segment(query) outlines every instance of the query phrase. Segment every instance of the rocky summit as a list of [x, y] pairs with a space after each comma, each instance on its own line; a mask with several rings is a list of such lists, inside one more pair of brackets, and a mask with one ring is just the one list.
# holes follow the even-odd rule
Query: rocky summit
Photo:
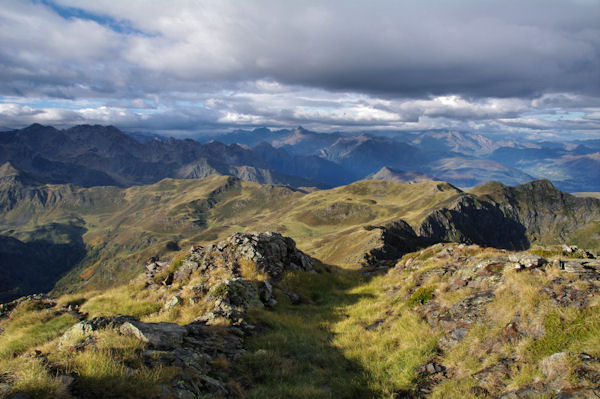
[[[193, 321], [181, 325], [173, 322], [145, 322], [132, 315], [101, 316], [85, 319], [85, 315], [79, 312], [74, 313], [84, 319], [66, 330], [58, 340], [56, 352], [74, 352], [97, 351], [102, 337], [109, 333], [139, 341], [138, 361], [148, 370], [169, 369], [173, 375], [161, 387], [159, 396], [163, 398], [238, 397], [240, 388], [230, 382], [234, 378], [227, 369], [214, 364], [234, 364], [245, 352], [244, 337], [252, 334], [255, 327], [247, 321], [246, 311], [252, 307], [274, 307], [277, 303], [275, 291], [279, 289], [277, 283], [287, 271], [314, 272], [312, 259], [297, 249], [293, 240], [273, 232], [235, 234], [224, 240], [206, 247], [192, 246], [188, 253], [170, 263], [152, 257], [147, 264], [144, 282], [146, 294], [164, 303], [158, 311], [148, 318], [159, 318], [174, 311], [195, 312]], [[40, 296], [33, 296], [1, 306], [5, 316], [11, 318], [10, 313], [20, 305], [26, 304], [55, 309], [59, 305]], [[76, 377], [70, 378], [68, 388], [73, 395], [80, 398], [95, 397], [86, 391], [85, 383]], [[40, 353], [34, 354], [49, 365], [54, 354]], [[296, 293], [281, 290], [287, 296], [300, 298]], [[130, 373], [134, 379], [137, 373], [133, 369]]]

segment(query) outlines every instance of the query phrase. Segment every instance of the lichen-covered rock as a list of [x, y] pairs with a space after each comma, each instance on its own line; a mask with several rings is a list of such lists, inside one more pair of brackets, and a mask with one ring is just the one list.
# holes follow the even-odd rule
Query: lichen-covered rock
[[589, 280], [593, 280], [600, 281], [600, 261], [596, 260], [570, 260], [561, 262], [562, 263], [562, 267], [566, 272], [571, 273], [581, 279]]
[[274, 281], [279, 280], [285, 270], [300, 270], [309, 271], [313, 270], [313, 260], [297, 249], [293, 240], [278, 233], [270, 232], [263, 233], [236, 233], [228, 238], [215, 244], [210, 245], [204, 248], [198, 247], [193, 248], [189, 257], [175, 273], [175, 279], [184, 279], [197, 269], [202, 271], [222, 267], [228, 268], [239, 275], [240, 260], [247, 260], [255, 263], [258, 271], [265, 273]]
[[166, 310], [170, 309], [182, 304], [183, 302], [182, 298], [180, 296], [174, 295], [170, 300], [166, 302], [163, 308]]
[[529, 269], [541, 267], [549, 263], [547, 259], [538, 255], [529, 253], [517, 253], [509, 255], [509, 260], [515, 264], [515, 269]]
[[127, 322], [137, 321], [138, 319], [134, 317], [125, 315], [118, 315], [110, 317], [100, 316], [88, 320], [84, 320], [75, 324], [62, 334], [59, 340], [59, 345], [62, 346], [69, 345], [77, 340], [84, 340], [92, 335], [96, 331], [112, 327], [118, 328], [123, 324]]
[[[312, 259], [297, 249], [292, 239], [273, 232], [263, 233], [236, 233], [226, 239], [206, 247], [192, 246], [190, 254], [172, 274], [174, 284], [185, 287], [193, 275], [202, 281], [186, 288], [191, 293], [189, 301], [193, 304], [204, 301], [209, 309], [195, 320], [212, 324], [223, 318], [240, 327], [250, 327], [244, 323], [244, 314], [250, 306], [263, 306], [272, 307], [278, 304], [274, 294], [274, 286], [281, 278], [284, 272], [289, 270], [314, 271]], [[182, 302], [173, 298], [165, 304], [164, 309], [168, 309]]]
[[494, 290], [486, 290], [484, 291], [476, 292], [468, 296], [459, 302], [450, 307], [447, 311], [440, 315], [438, 321], [443, 325], [447, 325], [463, 327], [469, 327], [480, 320], [485, 316], [485, 306], [494, 299]]
[[273, 294], [273, 288], [272, 284], [267, 281], [263, 281], [260, 285], [259, 287], [259, 291], [260, 299], [264, 304], [270, 307], [272, 307], [276, 305], [277, 304], [277, 300], [275, 298]]

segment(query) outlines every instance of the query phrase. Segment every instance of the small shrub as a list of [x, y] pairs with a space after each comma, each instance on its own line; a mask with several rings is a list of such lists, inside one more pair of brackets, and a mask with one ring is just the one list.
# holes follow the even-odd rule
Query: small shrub
[[415, 291], [408, 300], [407, 303], [408, 306], [411, 307], [424, 304], [434, 297], [435, 287], [421, 287]]
[[222, 298], [226, 296], [229, 291], [230, 286], [224, 283], [220, 283], [215, 286], [210, 290], [209, 294], [211, 297], [218, 298]]

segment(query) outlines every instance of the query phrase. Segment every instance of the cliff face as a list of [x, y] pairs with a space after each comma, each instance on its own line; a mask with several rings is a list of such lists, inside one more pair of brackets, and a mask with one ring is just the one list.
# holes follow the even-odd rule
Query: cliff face
[[482, 199], [498, 206], [506, 217], [516, 221], [525, 227], [527, 236], [531, 242], [535, 241], [545, 244], [565, 243], [579, 230], [593, 222], [600, 220], [600, 200], [593, 198], [579, 198], [559, 190], [547, 180], [537, 180], [525, 184], [513, 187], [508, 187], [496, 182], [492, 182], [475, 189], [473, 193]]
[[451, 205], [446, 208], [436, 210], [429, 215], [418, 229], [418, 235], [426, 242], [430, 244], [438, 242], [455, 242], [517, 250], [529, 247], [529, 241], [526, 235], [526, 227], [518, 220], [508, 217], [500, 206], [485, 201], [481, 201], [471, 196], [466, 195], [460, 197]]
[[[592, 198], [579, 198], [557, 190], [548, 180], [538, 180], [520, 186], [510, 187], [494, 182], [476, 188], [472, 194], [460, 194], [452, 201], [431, 211], [414, 232], [408, 224], [401, 220], [379, 227], [367, 226], [368, 231], [377, 228], [381, 230], [381, 236], [377, 245], [365, 255], [366, 265], [376, 265], [399, 257], [406, 253], [437, 243], [446, 242], [464, 243], [510, 250], [525, 250], [533, 244], [549, 245], [556, 244], [569, 244], [572, 238], [581, 233], [582, 229], [590, 229], [590, 235], [599, 234], [594, 229], [594, 221], [600, 221], [600, 200]], [[600, 241], [596, 240], [596, 244], [588, 247], [596, 251]]]

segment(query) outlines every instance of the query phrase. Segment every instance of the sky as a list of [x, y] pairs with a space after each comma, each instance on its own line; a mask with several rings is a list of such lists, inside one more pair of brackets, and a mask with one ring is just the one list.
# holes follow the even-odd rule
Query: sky
[[507, 134], [540, 139], [600, 138], [600, 0], [455, 0], [356, 1], [206, 0], [92, 0], [3, 0], [0, 9], [0, 129], [19, 128], [34, 123], [65, 127], [85, 123], [114, 125], [126, 131], [139, 131], [180, 136], [220, 132], [253, 127], [286, 128], [300, 126], [319, 131], [345, 131], [450, 129], [493, 135]]

